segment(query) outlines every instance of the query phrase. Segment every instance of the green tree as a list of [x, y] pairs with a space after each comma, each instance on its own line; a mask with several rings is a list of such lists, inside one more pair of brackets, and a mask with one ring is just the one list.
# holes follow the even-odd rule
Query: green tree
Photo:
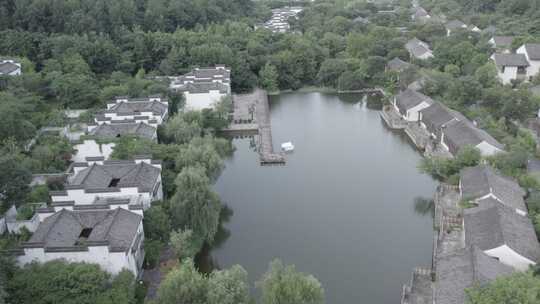
[[491, 87], [497, 84], [498, 83], [496, 66], [491, 63], [487, 63], [476, 70], [475, 75], [476, 80], [485, 88]]
[[218, 227], [221, 208], [220, 202], [218, 196], [211, 188], [210, 181], [206, 175], [205, 170], [199, 167], [185, 167], [175, 179], [176, 191], [170, 202], [170, 206], [173, 223], [174, 228], [192, 229], [195, 238], [212, 243]]
[[157, 301], [158, 304], [176, 304], [180, 303], [201, 304], [206, 304], [207, 302], [208, 284], [203, 275], [196, 269], [192, 260], [187, 258], [179, 267], [176, 267], [170, 271], [160, 285], [158, 290]]
[[171, 233], [170, 242], [171, 246], [176, 254], [180, 259], [189, 258], [194, 258], [196, 254], [201, 250], [202, 244], [201, 240], [193, 237], [193, 233], [191, 229], [183, 230], [180, 229]]
[[531, 304], [540, 302], [540, 277], [533, 275], [532, 270], [524, 273], [517, 273], [507, 277], [501, 277], [485, 286], [476, 286], [466, 290], [467, 297], [466, 304], [484, 304], [507, 303]]
[[144, 226], [145, 237], [148, 239], [159, 240], [165, 242], [169, 239], [169, 235], [171, 226], [169, 216], [163, 206], [154, 203], [149, 209], [145, 210], [143, 222]]
[[265, 89], [270, 92], [274, 92], [279, 90], [278, 83], [278, 76], [279, 78], [278, 72], [275, 66], [267, 62], [263, 68], [259, 71], [259, 81], [261, 86]]
[[317, 75], [318, 80], [322, 85], [330, 87], [336, 87], [338, 84], [338, 80], [342, 73], [348, 70], [348, 65], [346, 61], [342, 59], [334, 59], [330, 58], [325, 60], [322, 64]]
[[124, 273], [119, 275], [118, 280], [113, 280], [112, 286], [110, 283], [110, 278], [109, 274], [100, 269], [98, 265], [94, 264], [78, 263], [67, 263], [61, 260], [57, 260], [41, 264], [33, 263], [25, 266], [25, 267], [14, 272], [13, 276], [8, 281], [7, 289], [9, 296], [7, 302], [16, 304], [21, 303], [29, 303], [44, 304], [55, 303], [78, 304], [85, 304], [104, 303], [99, 301], [100, 297], [109, 298], [110, 302], [116, 299], [130, 299], [130, 289], [133, 288], [133, 275]]
[[187, 143], [196, 136], [200, 136], [202, 132], [202, 128], [199, 121], [192, 121], [190, 122], [185, 119], [185, 114], [178, 114], [166, 123], [164, 129], [164, 133], [167, 138], [172, 142], [179, 144]]
[[135, 304], [135, 290], [134, 286], [135, 282], [133, 274], [127, 270], [123, 270], [113, 279], [110, 285], [110, 288], [105, 292], [98, 296], [96, 303], [105, 304]]
[[191, 166], [195, 166], [204, 169], [205, 174], [212, 180], [216, 179], [219, 175], [224, 166], [223, 161], [213, 145], [210, 143], [204, 143], [200, 145], [187, 145], [178, 156], [176, 159], [176, 168], [179, 169]]
[[234, 265], [229, 269], [217, 271], [213, 271], [208, 278], [208, 295], [207, 304], [246, 304], [250, 303], [249, 290], [249, 286], [247, 280], [247, 272], [239, 265]]
[[[29, 184], [32, 178], [31, 172], [26, 168], [19, 158], [14, 155], [7, 154], [3, 154], [0, 158], [0, 202], [2, 202], [1, 210], [6, 210], [12, 204], [19, 204], [25, 199], [26, 195], [29, 191]], [[0, 152], [4, 152], [1, 149]]]
[[262, 304], [311, 304], [324, 303], [324, 291], [319, 281], [314, 276], [296, 271], [295, 266], [286, 266], [279, 260], [275, 260], [271, 262], [268, 270], [257, 284], [262, 293]]
[[36, 129], [33, 123], [28, 120], [28, 118], [23, 111], [20, 104], [9, 102], [16, 97], [6, 94], [0, 93], [0, 100], [3, 100], [0, 104], [0, 142], [12, 138], [16, 140], [17, 142], [22, 143], [31, 138], [35, 135]]

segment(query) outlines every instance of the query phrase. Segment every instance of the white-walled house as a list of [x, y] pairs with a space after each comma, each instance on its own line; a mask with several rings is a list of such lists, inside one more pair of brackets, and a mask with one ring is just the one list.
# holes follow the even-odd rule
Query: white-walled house
[[73, 146], [76, 152], [72, 157], [72, 161], [77, 162], [85, 162], [89, 159], [102, 158], [105, 160], [109, 159], [115, 146], [115, 141], [122, 137], [131, 136], [148, 139], [148, 140], [157, 141], [157, 129], [143, 122], [135, 123], [127, 122], [129, 123], [121, 123], [94, 125], [89, 125], [87, 135], [78, 143]]
[[425, 301], [421, 300], [416, 302], [408, 301], [401, 304], [465, 304], [467, 299], [466, 289], [476, 286], [482, 286], [502, 276], [507, 276], [515, 272], [513, 268], [498, 261], [494, 258], [487, 255], [479, 248], [475, 246], [466, 246], [466, 247], [450, 254], [438, 254], [435, 259], [434, 264], [436, 272], [435, 279], [432, 283], [431, 275], [428, 279], [427, 284], [430, 287], [429, 300]]
[[62, 259], [68, 262], [81, 262], [98, 264], [104, 270], [114, 275], [125, 269], [130, 270], [137, 278], [141, 273], [142, 265], [144, 258], [144, 251], [143, 246], [144, 236], [142, 216], [120, 208], [112, 210], [71, 211], [64, 209], [50, 215], [43, 220], [28, 242], [23, 243], [17, 258], [17, 262], [20, 266], [33, 262], [43, 263], [54, 260]]
[[459, 152], [459, 150], [466, 146], [471, 146], [477, 148], [480, 152], [482, 156], [491, 156], [504, 151], [504, 146], [485, 131], [476, 127], [476, 126], [465, 118], [461, 118], [444, 125], [441, 136], [441, 145], [454, 156]]
[[471, 24], [467, 26], [468, 30], [475, 33], [481, 33], [482, 31], [479, 27], [473, 24]]
[[7, 76], [14, 76], [21, 75], [22, 73], [21, 63], [18, 62], [13, 60], [7, 59], [0, 59], [0, 76], [4, 75]]
[[469, 246], [473, 245], [478, 247], [486, 254], [496, 259], [503, 264], [510, 266], [519, 271], [526, 271], [531, 266], [535, 265], [540, 257], [540, 248], [532, 222], [527, 216], [517, 212], [512, 208], [502, 204], [493, 198], [489, 197], [478, 201], [478, 206], [464, 210], [464, 219], [465, 243]]
[[463, 199], [477, 202], [489, 198], [491, 198], [512, 209], [518, 214], [523, 215], [527, 215], [527, 208], [524, 201], [525, 191], [521, 188], [517, 182], [507, 177], [497, 174], [490, 166], [484, 165], [480, 165], [473, 167], [468, 167], [461, 170], [460, 175], [460, 180], [459, 185], [460, 195]]
[[406, 50], [408, 51], [411, 58], [415, 58], [421, 60], [426, 60], [432, 58], [433, 58], [433, 54], [428, 44], [416, 38], [412, 38], [414, 39], [409, 40], [405, 45]]
[[431, 137], [440, 141], [443, 128], [451, 122], [458, 120], [453, 111], [452, 111], [445, 106], [438, 102], [434, 102], [428, 107], [420, 111], [420, 124], [423, 128], [427, 130]]
[[430, 106], [434, 102], [431, 98], [419, 92], [410, 89], [406, 89], [395, 96], [393, 101], [393, 105], [396, 111], [401, 115], [404, 120], [412, 122], [420, 120], [419, 112], [424, 109]]
[[501, 53], [510, 53], [512, 48], [511, 48], [514, 38], [513, 36], [493, 36], [488, 42], [494, 49]]
[[491, 59], [495, 64], [497, 69], [498, 75], [499, 80], [504, 84], [509, 84], [513, 81], [522, 80], [527, 80], [527, 69], [529, 66], [529, 62], [524, 54], [496, 54], [491, 55]]
[[107, 109], [96, 115], [94, 120], [96, 124], [134, 123], [145, 123], [151, 126], [156, 127], [163, 123], [168, 118], [168, 100], [158, 95], [142, 98], [137, 98], [131, 99], [124, 96], [116, 97], [113, 102], [107, 104]]
[[412, 20], [416, 22], [424, 23], [430, 20], [431, 19], [431, 15], [422, 7], [420, 6], [413, 8], [413, 13], [411, 17]]
[[175, 77], [171, 77], [170, 89], [183, 92], [185, 99], [185, 109], [190, 110], [199, 110], [211, 108], [224, 97], [231, 94], [230, 77], [231, 69], [223, 65], [216, 65], [215, 67], [199, 68], [194, 68], [191, 72], [181, 76]]
[[65, 190], [50, 192], [52, 202], [50, 206], [54, 208], [70, 208], [74, 206], [78, 208], [94, 208], [98, 206], [111, 209], [119, 207], [136, 210], [149, 208], [152, 202], [161, 200], [163, 196], [161, 177], [161, 162], [151, 160], [147, 157], [140, 157], [132, 161], [105, 161], [98, 159], [82, 163], [74, 163], [73, 172], [65, 186]]
[[454, 32], [461, 29], [466, 29], [468, 28], [466, 24], [459, 20], [453, 20], [446, 23], [445, 26], [447, 32], [447, 36], [449, 36]]
[[540, 44], [527, 43], [523, 45], [516, 50], [516, 54], [524, 54], [529, 64], [529, 65], [526, 69], [527, 76], [530, 80], [540, 72]]
[[185, 109], [190, 110], [197, 110], [209, 109], [214, 108], [216, 104], [222, 100], [222, 98], [230, 94], [230, 87], [221, 83], [213, 82], [211, 83], [189, 83], [183, 86], [182, 90], [184, 94], [185, 98]]

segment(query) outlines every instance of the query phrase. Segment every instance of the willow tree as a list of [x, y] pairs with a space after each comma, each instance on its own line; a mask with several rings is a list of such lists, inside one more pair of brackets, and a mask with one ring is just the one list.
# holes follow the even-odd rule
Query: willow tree
[[176, 192], [170, 202], [170, 207], [173, 221], [172, 222], [173, 227], [192, 230], [195, 237], [211, 244], [218, 228], [221, 206], [218, 195], [211, 189], [210, 181], [206, 174], [205, 169], [198, 167], [184, 167], [175, 180], [176, 188]]
[[285, 266], [278, 258], [270, 263], [269, 268], [260, 281], [256, 283], [262, 292], [262, 304], [320, 304], [324, 303], [324, 291], [319, 281], [312, 275], [299, 272], [295, 269], [294, 265]]

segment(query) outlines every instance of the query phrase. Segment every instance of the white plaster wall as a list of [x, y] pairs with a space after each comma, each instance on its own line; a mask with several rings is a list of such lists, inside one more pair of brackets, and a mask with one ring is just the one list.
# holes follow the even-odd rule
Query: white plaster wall
[[124, 252], [109, 252], [108, 247], [106, 246], [90, 246], [87, 251], [67, 252], [45, 252], [43, 248], [24, 248], [25, 254], [17, 257], [18, 264], [22, 266], [33, 261], [43, 263], [54, 260], [63, 259], [69, 262], [82, 262], [98, 264], [102, 269], [114, 275], [118, 274], [122, 269], [127, 269], [132, 272], [136, 276], [138, 273], [137, 269], [129, 262], [128, 257], [131, 253], [127, 254]]
[[226, 96], [228, 94], [223, 94], [216, 90], [214, 90], [207, 93], [202, 93], [192, 94], [188, 92], [184, 92], [185, 100], [185, 108], [189, 110], [200, 110], [208, 108], [213, 108], [215, 104], [220, 101], [222, 97]]
[[0, 219], [0, 234], [4, 234], [7, 229], [6, 221], [4, 217], [3, 217], [1, 218]]
[[506, 245], [503, 245], [496, 248], [484, 251], [488, 255], [492, 257], [498, 258], [501, 263], [505, 264], [514, 268], [520, 271], [526, 271], [530, 265], [535, 265], [536, 263], [522, 256]]
[[109, 159], [115, 145], [114, 143], [103, 144], [99, 144], [94, 140], [84, 140], [82, 144], [78, 144], [73, 147], [77, 150], [77, 153], [72, 156], [72, 161], [77, 162], [86, 162], [86, 157], [92, 157], [101, 156], [105, 158], [105, 160]]
[[420, 111], [430, 106], [430, 104], [424, 101], [425, 102], [422, 102], [416, 106], [408, 110], [407, 109], [407, 113], [406, 117], [403, 117], [408, 121], [418, 121], [420, 118], [419, 110]]
[[124, 188], [120, 188], [120, 191], [114, 192], [88, 193], [86, 193], [84, 189], [70, 189], [66, 190], [68, 196], [51, 196], [52, 202], [73, 201], [78, 205], [90, 204], [94, 202], [97, 197], [106, 198], [113, 197], [140, 196], [143, 201], [151, 201], [150, 193], [147, 192], [139, 193], [137, 187], [126, 187]]
[[[111, 118], [116, 121], [129, 120], [134, 120], [136, 124], [137, 123], [142, 122], [155, 127], [156, 127], [164, 122], [161, 116], [157, 115], [152, 114], [150, 115], [143, 114], [139, 115], [136, 115], [137, 116], [148, 116], [148, 119], [136, 119], [135, 120], [135, 115], [129, 115], [116, 116], [116, 115], [117, 114], [105, 116]], [[98, 121], [96, 118], [95, 123], [100, 124], [111, 124], [111, 121]], [[151, 120], [156, 120], [154, 121], [158, 122], [153, 124], [149, 122]], [[110, 114], [112, 113], [108, 113], [106, 114]], [[166, 116], [165, 114], [164, 117]]]
[[416, 57], [417, 58], [422, 60], [426, 60], [430, 58], [433, 58], [434, 57], [431, 51], [429, 51], [425, 53], [420, 56]]
[[513, 80], [517, 79], [517, 72], [518, 68], [516, 67], [505, 67], [505, 69], [503, 73], [502, 70], [498, 68], [498, 76], [500, 80], [503, 84], [510, 84], [511, 82], [511, 80]]
[[37, 229], [40, 223], [40, 218], [38, 214], [34, 214], [34, 216], [29, 220], [19, 220], [12, 222], [7, 221], [6, 224], [8, 232], [17, 234], [21, 232], [21, 229], [25, 228], [29, 231], [34, 233]]
[[537, 75], [540, 71], [540, 61], [534, 60], [529, 60], [529, 62], [530, 66], [527, 69], [527, 76], [529, 77], [533, 77]]
[[527, 77], [533, 77], [539, 73], [540, 71], [540, 61], [532, 60], [529, 57], [527, 51], [526, 53], [525, 45], [520, 46], [516, 51], [517, 54], [523, 54], [526, 56], [527, 60], [529, 63], [529, 67], [527, 67]]
[[491, 156], [502, 151], [502, 150], [490, 144], [485, 141], [482, 142], [476, 146], [480, 151], [482, 156]]

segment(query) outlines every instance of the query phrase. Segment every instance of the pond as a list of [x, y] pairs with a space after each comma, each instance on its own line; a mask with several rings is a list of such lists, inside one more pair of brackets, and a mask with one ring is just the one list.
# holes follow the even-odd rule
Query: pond
[[248, 271], [251, 284], [257, 281], [266, 270], [271, 259], [280, 258], [285, 264], [294, 264], [298, 270], [312, 274], [318, 278], [324, 287], [327, 303], [399, 303], [403, 283], [408, 282], [414, 267], [431, 265], [432, 218], [428, 212], [418, 212], [415, 202], [422, 198], [431, 199], [437, 185], [429, 176], [419, 173], [417, 166], [422, 157], [402, 134], [387, 130], [377, 111], [367, 107], [358, 95], [337, 95], [317, 93], [291, 93], [270, 98], [274, 146], [277, 151], [283, 142], [291, 141], [295, 147], [294, 152], [287, 155], [287, 165], [262, 167], [249, 139], [233, 140], [237, 149], [232, 157], [226, 161], [226, 168], [214, 187], [232, 212], [223, 224], [218, 243], [208, 254], [215, 267], [225, 268], [238, 263]]

